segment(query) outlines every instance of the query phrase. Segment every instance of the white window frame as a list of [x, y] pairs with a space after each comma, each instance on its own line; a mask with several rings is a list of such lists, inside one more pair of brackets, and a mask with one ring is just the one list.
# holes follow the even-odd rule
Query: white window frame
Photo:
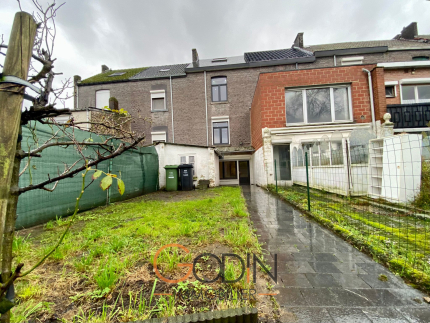
[[[149, 92], [151, 93], [151, 110], [152, 112], [163, 111], [167, 111], [167, 107], [165, 90], [153, 90]], [[164, 109], [162, 110], [154, 110], [153, 107], [153, 99], [157, 99], [155, 98], [163, 98], [164, 100]]]
[[[179, 154], [179, 163], [180, 165], [185, 164], [190, 164], [190, 157], [192, 157], [194, 158], [193, 167], [193, 177], [196, 176], [197, 172], [196, 171], [196, 154], [192, 153], [189, 153], [185, 154]], [[182, 163], [182, 158], [185, 158], [185, 163]]]
[[[303, 88], [286, 88], [285, 91], [302, 91], [303, 105], [303, 110], [304, 122], [296, 123], [288, 123], [287, 116], [287, 111], [286, 96], [284, 101], [285, 106], [286, 126], [299, 125], [314, 125], [332, 123], [344, 123], [353, 121], [351, 86], [349, 85], [326, 85], [322, 86], [319, 86]], [[308, 122], [307, 113], [307, 103], [306, 90], [320, 89], [324, 89], [329, 87], [330, 91], [331, 118], [331, 121], [324, 122], [310, 123]], [[335, 110], [333, 96], [333, 88], [347, 88], [348, 102], [349, 114], [350, 118], [345, 120], [335, 120]]]
[[[411, 104], [422, 103], [426, 103], [430, 102], [430, 101], [418, 102], [416, 102], [420, 100], [417, 100], [418, 96], [418, 91], [417, 86], [422, 85], [430, 85], [430, 78], [417, 78], [413, 79], [403, 79], [399, 81], [400, 85], [400, 94], [401, 104]], [[415, 98], [413, 103], [409, 102], [404, 102], [402, 93], [402, 89], [403, 85], [409, 86], [413, 86], [414, 88], [414, 92]]]
[[341, 59], [341, 65], [344, 66], [348, 66], [352, 65], [363, 64], [364, 57], [362, 56], [359, 56], [355, 57], [346, 57]]
[[109, 100], [111, 96], [110, 95], [110, 90], [103, 89], [105, 90], [97, 90], [95, 94], [96, 94], [96, 108], [99, 108], [99, 103], [98, 105], [97, 95], [103, 93], [103, 92], [107, 92], [109, 93], [109, 97], [107, 101], [107, 105], [104, 105], [100, 107], [100, 109], [105, 109], [105, 107], [109, 108]]
[[218, 117], [213, 117], [211, 118], [212, 130], [212, 145], [215, 145], [214, 142], [214, 129], [213, 125], [214, 123], [223, 122], [227, 122], [228, 128], [228, 142], [227, 144], [223, 143], [225, 144], [219, 143], [221, 144], [216, 144], [218, 146], [226, 145], [230, 145], [231, 141], [230, 135], [231, 137], [231, 131], [230, 127], [229, 118], [228, 116], [220, 116]]
[[162, 141], [167, 142], [167, 138], [166, 133], [165, 131], [161, 131], [159, 132], [151, 132], [151, 136], [152, 142], [153, 143], [156, 141]]
[[394, 86], [394, 96], [386, 96], [386, 98], [393, 98], [397, 97], [397, 89], [398, 81], [389, 81], [385, 82], [385, 87], [392, 86]]

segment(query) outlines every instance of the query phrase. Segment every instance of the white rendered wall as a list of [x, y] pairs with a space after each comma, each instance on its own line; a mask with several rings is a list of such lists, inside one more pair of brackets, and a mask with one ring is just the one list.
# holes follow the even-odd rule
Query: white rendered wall
[[188, 161], [188, 156], [194, 156], [195, 173], [194, 178], [195, 176], [194, 184], [197, 186], [199, 180], [203, 179], [210, 180], [210, 187], [219, 186], [219, 175], [217, 174], [218, 158], [213, 149], [214, 148], [196, 147], [164, 143], [158, 143], [155, 147], [159, 156], [159, 181], [160, 189], [164, 188], [166, 184], [165, 171], [164, 166], [169, 165], [180, 165], [181, 161], [181, 156], [186, 156]]

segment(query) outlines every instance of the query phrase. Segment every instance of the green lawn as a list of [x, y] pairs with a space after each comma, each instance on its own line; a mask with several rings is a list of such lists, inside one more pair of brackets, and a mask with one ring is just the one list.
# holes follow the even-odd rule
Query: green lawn
[[[310, 189], [311, 209], [310, 215], [319, 222], [331, 229], [359, 248], [362, 248], [387, 265], [390, 269], [426, 291], [430, 291], [430, 221], [414, 217], [412, 207], [410, 214], [395, 212], [385, 208], [372, 205], [364, 199], [356, 198], [348, 198], [314, 189]], [[305, 187], [294, 185], [295, 186], [278, 188], [278, 194], [287, 201], [301, 209], [307, 212], [307, 195]], [[274, 186], [268, 188], [276, 194]]]
[[[52, 319], [81, 322], [128, 321], [167, 316], [247, 305], [254, 306], [249, 301], [189, 300], [168, 295], [158, 296], [153, 294], [202, 290], [208, 293], [220, 287], [234, 293], [239, 289], [250, 287], [245, 280], [232, 284], [203, 284], [192, 280], [177, 285], [167, 284], [159, 280], [155, 285], [156, 277], [152, 265], [155, 253], [161, 246], [172, 243], [181, 244], [190, 250], [188, 254], [176, 248], [168, 248], [159, 255], [158, 266], [163, 276], [173, 279], [182, 277], [187, 268], [177, 268], [177, 263], [188, 263], [197, 255], [205, 251], [235, 252], [245, 257], [246, 252], [261, 253], [257, 238], [250, 226], [246, 204], [239, 188], [223, 187], [200, 192], [185, 194], [171, 199], [166, 192], [152, 194], [125, 202], [117, 203], [79, 214], [61, 246], [44, 264], [31, 274], [16, 283], [18, 305], [12, 311], [12, 321], [19, 322], [32, 318], [43, 322]], [[70, 220], [66, 219], [51, 222], [42, 227], [21, 231], [14, 244], [15, 263], [24, 262], [28, 268], [51, 249]], [[209, 275], [211, 262], [204, 258], [196, 270], [203, 276]], [[225, 276], [237, 277], [238, 269], [232, 261], [226, 266]]]

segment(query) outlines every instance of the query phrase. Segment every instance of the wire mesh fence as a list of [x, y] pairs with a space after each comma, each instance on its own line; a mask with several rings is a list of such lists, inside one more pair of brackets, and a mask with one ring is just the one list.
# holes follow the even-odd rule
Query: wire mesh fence
[[[80, 211], [86, 210], [113, 202], [124, 200], [158, 190], [158, 156], [154, 147], [143, 147], [128, 151], [113, 159], [105, 161], [97, 165], [98, 169], [121, 176], [125, 184], [125, 193], [121, 196], [114, 187], [104, 191], [98, 186], [100, 180], [90, 184], [86, 189], [79, 206]], [[28, 227], [47, 222], [73, 213], [76, 200], [80, 190], [82, 179], [78, 176], [60, 181], [53, 192], [38, 189], [26, 192], [19, 197], [16, 228]], [[67, 165], [72, 165], [80, 157], [74, 146], [55, 146], [44, 150], [41, 158], [32, 158], [30, 166], [26, 168], [20, 178], [19, 185], [22, 187], [42, 182], [61, 173]], [[58, 129], [45, 125], [37, 124], [37, 128], [34, 124], [23, 128], [22, 146], [23, 150], [28, 151], [39, 146], [53, 136]], [[96, 142], [105, 142], [105, 137], [88, 132], [70, 128], [69, 131], [74, 131], [74, 135], [78, 141], [90, 140]], [[96, 149], [88, 147], [84, 151], [85, 156], [90, 160], [96, 157]], [[24, 169], [26, 158], [21, 164], [21, 170]], [[115, 146], [119, 142], [110, 142]]]
[[[380, 138], [368, 138], [364, 141], [354, 141], [353, 138], [333, 141], [322, 140], [312, 143], [303, 143], [299, 149], [293, 148], [291, 175], [293, 186], [278, 187], [278, 193], [288, 201], [306, 211], [310, 203], [310, 214], [319, 221], [341, 234], [344, 238], [365, 249], [386, 263], [390, 268], [424, 288], [430, 290], [430, 149], [427, 133], [421, 134], [404, 134]], [[308, 201], [307, 184], [310, 188]]]

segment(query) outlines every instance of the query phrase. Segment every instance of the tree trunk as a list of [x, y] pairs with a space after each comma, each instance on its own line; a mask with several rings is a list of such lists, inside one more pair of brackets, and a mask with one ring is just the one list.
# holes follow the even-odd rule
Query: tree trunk
[[[20, 160], [16, 158], [16, 150], [22, 148], [20, 143], [21, 125], [21, 108], [23, 99], [24, 89], [18, 86], [7, 87], [7, 91], [17, 91], [15, 92], [0, 91], [0, 243], [0, 255], [2, 255], [2, 280], [5, 281], [11, 276], [12, 256], [12, 247], [16, 217], [16, 212], [18, 200], [18, 193], [11, 194], [11, 187], [18, 187], [19, 176]], [[15, 76], [27, 80], [30, 61], [32, 56], [33, 46], [36, 34], [37, 25], [30, 14], [23, 12], [18, 12], [15, 16], [9, 42], [3, 70], [3, 75], [8, 76]], [[2, 323], [10, 322], [10, 311], [0, 317]], [[6, 87], [4, 84], [0, 90]]]
[[[7, 202], [9, 195], [17, 143], [20, 126], [21, 112], [21, 108], [24, 92], [20, 86], [8, 87], [6, 92], [4, 89], [7, 85], [2, 84], [0, 90], [0, 241], [2, 241], [5, 221], [6, 216]], [[34, 20], [30, 14], [23, 12], [18, 12], [15, 16], [10, 37], [3, 70], [3, 75], [8, 76], [15, 76], [23, 79], [27, 79], [29, 66], [32, 53], [37, 26]], [[18, 91], [18, 93], [10, 92], [8, 91]]]
[[[15, 226], [17, 217], [18, 191], [19, 185], [20, 159], [15, 157], [14, 161], [12, 177], [11, 183], [11, 187], [15, 193], [10, 192], [7, 203], [7, 209], [6, 213], [4, 231], [2, 245], [2, 264], [1, 271], [2, 281], [4, 282], [11, 276], [12, 272], [12, 261], [13, 259], [12, 254], [13, 242], [15, 231]], [[0, 323], [6, 323], [10, 322], [10, 311], [0, 317]], [[21, 142], [18, 142], [16, 149], [19, 150], [21, 149]], [[19, 134], [22, 135], [22, 131], [20, 126], [20, 130]]]

